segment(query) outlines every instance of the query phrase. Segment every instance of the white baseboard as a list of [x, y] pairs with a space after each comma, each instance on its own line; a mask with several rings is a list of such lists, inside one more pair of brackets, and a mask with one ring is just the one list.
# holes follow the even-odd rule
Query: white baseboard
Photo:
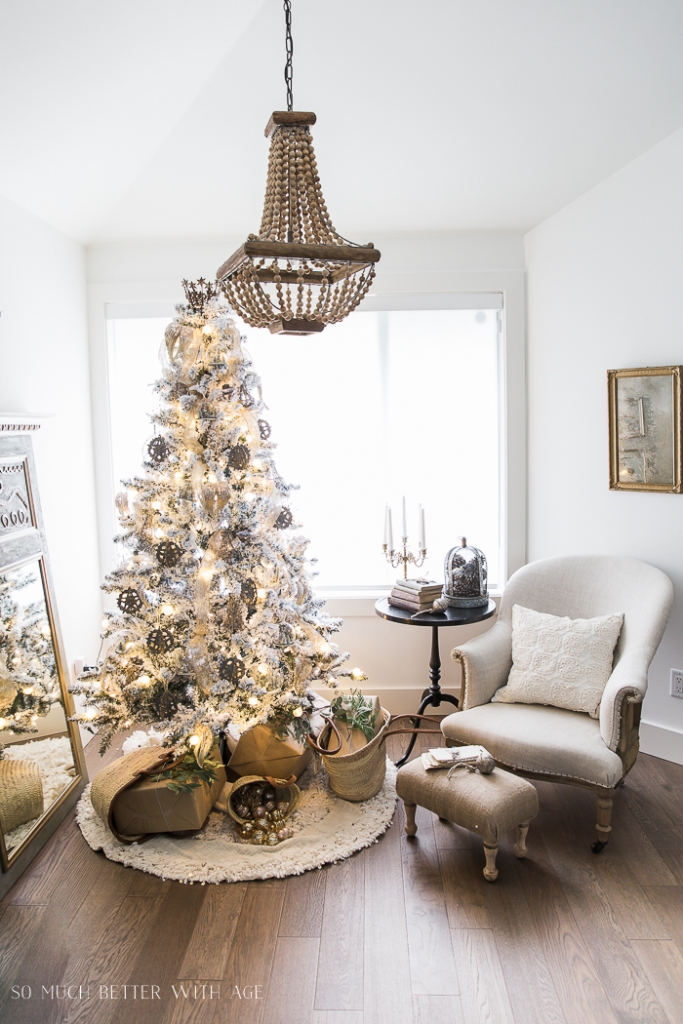
[[683, 732], [671, 729], [652, 723], [641, 721], [639, 730], [640, 740], [640, 750], [644, 753], [679, 764], [683, 765]]

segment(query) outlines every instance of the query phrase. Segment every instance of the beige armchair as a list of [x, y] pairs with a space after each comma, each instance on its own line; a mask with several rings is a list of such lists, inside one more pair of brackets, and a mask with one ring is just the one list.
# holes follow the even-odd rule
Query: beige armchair
[[[512, 576], [504, 591], [497, 622], [489, 631], [453, 650], [452, 657], [461, 663], [463, 676], [461, 710], [443, 719], [442, 730], [449, 745], [484, 744], [501, 767], [526, 777], [580, 786], [597, 793], [597, 841], [592, 848], [600, 853], [609, 837], [614, 793], [635, 762], [639, 747], [638, 733], [642, 700], [646, 693], [648, 668], [663, 635], [672, 602], [673, 588], [667, 576], [658, 569], [634, 559], [612, 556], [570, 556], [545, 559], [525, 566]], [[511, 617], [514, 604], [559, 616], [582, 619], [623, 612], [625, 621], [614, 653], [613, 670], [605, 688], [597, 720], [583, 713], [537, 704], [490, 703], [495, 691], [506, 683], [511, 667]]]

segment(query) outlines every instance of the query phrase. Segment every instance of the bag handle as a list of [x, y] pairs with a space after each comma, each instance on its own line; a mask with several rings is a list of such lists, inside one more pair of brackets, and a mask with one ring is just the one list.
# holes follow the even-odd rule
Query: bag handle
[[[442, 735], [441, 728], [426, 729], [418, 727], [390, 731], [393, 725], [401, 719], [409, 719], [413, 722], [417, 720], [433, 723], [434, 719], [424, 715], [412, 714], [404, 714], [390, 717], [384, 728], [384, 732], [379, 743], [384, 743], [388, 735], [397, 735], [406, 734], [415, 735], [419, 733], [424, 734], [437, 734]], [[338, 737], [339, 743], [335, 750], [329, 750], [321, 747], [311, 735], [307, 735], [307, 743], [318, 753], [324, 755], [332, 755], [338, 753], [342, 745], [341, 736], [333, 720], [328, 718], [327, 723]], [[318, 737], [322, 736], [325, 726]]]
[[336, 754], [341, 750], [342, 744], [342, 738], [340, 733], [332, 718], [326, 718], [326, 724], [320, 732], [317, 738], [319, 740], [322, 736], [323, 732], [329, 727], [336, 735], [338, 742], [337, 748], [331, 750], [323, 748], [319, 745], [315, 737], [309, 733], [306, 738], [307, 743], [313, 750], [322, 755], [331, 755]]
[[392, 726], [401, 719], [409, 719], [413, 722], [417, 720], [428, 722], [434, 724], [434, 719], [428, 716], [417, 714], [400, 714], [402, 715], [391, 716], [384, 736], [391, 735], [410, 734], [414, 735], [419, 734], [436, 734], [443, 735], [440, 728], [425, 729], [418, 726], [411, 728], [403, 728], [391, 731]]
[[275, 789], [282, 788], [293, 785], [297, 780], [297, 776], [293, 773], [288, 779], [284, 780], [284, 779], [267, 776], [264, 777]]

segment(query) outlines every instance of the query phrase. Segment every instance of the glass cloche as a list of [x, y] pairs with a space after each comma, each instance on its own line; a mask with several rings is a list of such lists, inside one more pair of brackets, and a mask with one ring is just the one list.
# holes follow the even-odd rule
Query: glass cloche
[[474, 547], [469, 547], [465, 537], [461, 537], [459, 545], [452, 548], [446, 555], [444, 566], [445, 581], [443, 595], [449, 607], [472, 608], [487, 605], [489, 597], [487, 587], [487, 561], [482, 551]]

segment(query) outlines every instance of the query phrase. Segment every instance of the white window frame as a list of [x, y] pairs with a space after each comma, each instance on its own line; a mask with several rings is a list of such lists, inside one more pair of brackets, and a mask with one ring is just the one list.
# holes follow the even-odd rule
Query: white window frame
[[[406, 278], [404, 286], [372, 294], [363, 301], [363, 310], [389, 311], [405, 309], [501, 309], [499, 350], [500, 468], [501, 579], [496, 594], [500, 593], [511, 574], [526, 563], [526, 496], [527, 492], [525, 322], [524, 274], [522, 270], [449, 273], [440, 290], [432, 290], [434, 281], [422, 281], [427, 274], [392, 274], [394, 278]], [[107, 320], [116, 318], [173, 316], [175, 304], [183, 299], [177, 292], [178, 285], [138, 282], [92, 283], [89, 289], [89, 321], [91, 384], [101, 572], [108, 572], [114, 563], [114, 537], [118, 529], [114, 505], [115, 485], [112, 468], [108, 370]], [[320, 588], [330, 614], [346, 617], [374, 615], [374, 604], [387, 590], [324, 590]]]

